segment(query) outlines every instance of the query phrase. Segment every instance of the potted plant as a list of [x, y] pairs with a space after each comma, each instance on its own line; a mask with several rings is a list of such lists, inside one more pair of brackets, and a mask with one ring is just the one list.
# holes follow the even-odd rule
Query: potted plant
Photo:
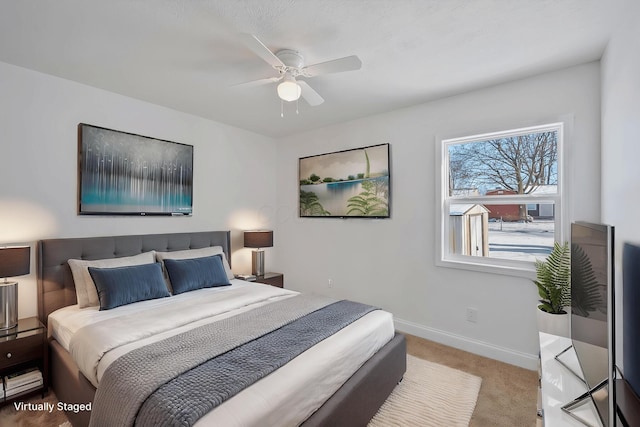
[[561, 244], [555, 241], [553, 249], [544, 261], [535, 260], [536, 274], [536, 284], [540, 298], [537, 312], [538, 326], [539, 331], [562, 336], [569, 337], [570, 331], [569, 315], [567, 309], [571, 304], [571, 253], [569, 243]]

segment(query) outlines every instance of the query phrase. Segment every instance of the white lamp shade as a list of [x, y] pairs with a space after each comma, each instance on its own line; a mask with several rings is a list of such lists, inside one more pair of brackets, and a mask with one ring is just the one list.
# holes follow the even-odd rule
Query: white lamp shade
[[288, 102], [298, 100], [301, 95], [301, 88], [296, 81], [292, 78], [288, 78], [284, 77], [286, 78], [277, 86], [277, 92], [279, 97], [283, 100]]

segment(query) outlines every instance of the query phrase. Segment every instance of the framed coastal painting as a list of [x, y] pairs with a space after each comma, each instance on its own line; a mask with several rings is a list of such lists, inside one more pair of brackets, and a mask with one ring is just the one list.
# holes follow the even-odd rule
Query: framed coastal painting
[[390, 218], [390, 145], [386, 143], [376, 145], [299, 158], [299, 217], [354, 218]]
[[78, 127], [78, 214], [83, 215], [172, 215], [184, 216], [192, 214], [193, 188], [193, 146], [104, 128], [81, 123]]

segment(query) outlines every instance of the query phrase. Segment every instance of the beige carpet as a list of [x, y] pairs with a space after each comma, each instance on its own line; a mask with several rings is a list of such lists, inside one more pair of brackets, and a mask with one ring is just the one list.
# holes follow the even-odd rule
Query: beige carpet
[[402, 382], [395, 389], [369, 424], [369, 427], [412, 426], [428, 427], [455, 426], [468, 426], [476, 404], [481, 383], [481, 378], [464, 372], [408, 355], [407, 360], [407, 371]]
[[[17, 411], [12, 403], [4, 407], [0, 411], [0, 427], [71, 427], [64, 412], [55, 409], [51, 412], [39, 410], [27, 410]], [[56, 405], [58, 401], [54, 393], [50, 390], [43, 400], [39, 395], [26, 400], [26, 403], [40, 404], [44, 402]]]
[[475, 410], [470, 423], [471, 427], [536, 427], [536, 408], [538, 377], [537, 372], [525, 369], [473, 354], [407, 334], [407, 352], [411, 355], [469, 373], [482, 378], [482, 384]]

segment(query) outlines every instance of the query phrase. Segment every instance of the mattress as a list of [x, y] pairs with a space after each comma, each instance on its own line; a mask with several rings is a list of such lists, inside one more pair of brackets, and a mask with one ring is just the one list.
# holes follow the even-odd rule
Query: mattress
[[[63, 308], [49, 315], [49, 332], [74, 358], [81, 370], [94, 385], [99, 386], [100, 379], [108, 366], [120, 356], [134, 349], [204, 324], [222, 319], [256, 307], [296, 295], [294, 291], [232, 279], [232, 286], [199, 290], [161, 299], [141, 302], [104, 311], [93, 308], [79, 309], [76, 305]], [[197, 426], [216, 425], [234, 426], [273, 425], [297, 425], [306, 419], [318, 408], [366, 361], [394, 336], [393, 317], [387, 312], [376, 309], [303, 353], [287, 364], [233, 397], [199, 420]], [[107, 331], [108, 337], [96, 337], [98, 342], [84, 347], [92, 347], [89, 351], [74, 344], [74, 336], [84, 327], [108, 319], [121, 319], [124, 330]], [[137, 320], [151, 312], [162, 318], [157, 321]], [[102, 341], [114, 341], [116, 345], [106, 344]], [[119, 337], [123, 331], [125, 338]]]

